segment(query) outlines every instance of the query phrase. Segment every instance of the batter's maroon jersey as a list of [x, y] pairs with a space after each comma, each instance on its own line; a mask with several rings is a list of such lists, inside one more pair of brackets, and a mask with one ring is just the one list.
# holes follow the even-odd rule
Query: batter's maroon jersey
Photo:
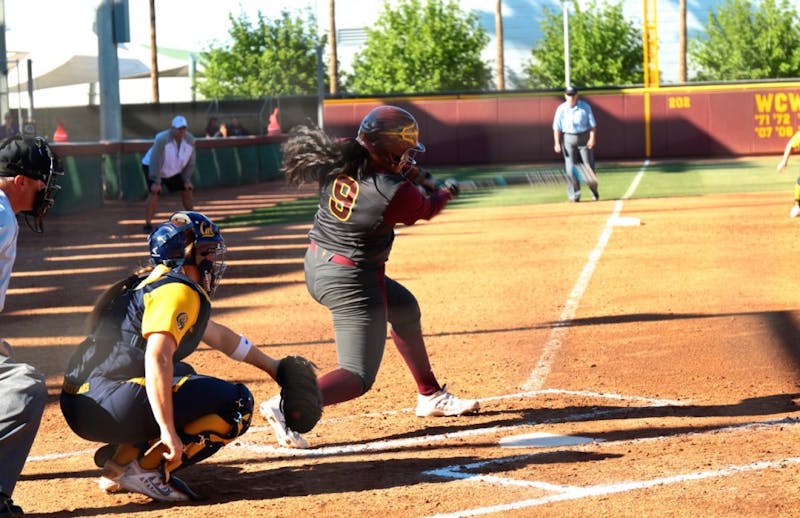
[[358, 265], [380, 264], [388, 260], [394, 237], [394, 226], [399, 223], [410, 225], [422, 219], [429, 220], [444, 208], [452, 196], [449, 190], [441, 189], [428, 196], [424, 194], [413, 184], [400, 174], [378, 173], [363, 178], [359, 181], [345, 174], [340, 175], [320, 188], [320, 200], [313, 227], [309, 233], [310, 240], [329, 252], [347, 257]]

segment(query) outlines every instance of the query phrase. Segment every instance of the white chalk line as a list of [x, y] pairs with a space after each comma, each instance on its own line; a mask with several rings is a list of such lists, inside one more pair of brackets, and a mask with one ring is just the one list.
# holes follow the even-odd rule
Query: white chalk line
[[[434, 518], [450, 518], [474, 516], [497, 513], [544, 505], [551, 503], [626, 492], [658, 486], [722, 477], [753, 471], [786, 467], [791, 464], [800, 464], [800, 457], [791, 457], [778, 460], [768, 461], [760, 461], [743, 465], [734, 465], [721, 469], [681, 474], [649, 480], [623, 482], [614, 484], [604, 484], [582, 487], [554, 485], [542, 482], [533, 481], [526, 485], [520, 483], [521, 481], [513, 479], [504, 480], [499, 477], [484, 476], [480, 475], [472, 477], [476, 480], [518, 487], [522, 486], [555, 492], [556, 494], [510, 503], [459, 511], [455, 513], [435, 514]], [[464, 479], [463, 473], [454, 473], [449, 477]], [[443, 477], [443, 469], [436, 472], [425, 472], [425, 474], [435, 474]]]
[[[415, 446], [419, 443], [426, 443], [446, 440], [455, 437], [461, 437], [458, 431], [451, 434], [429, 435], [400, 443], [394, 442], [388, 445], [381, 441], [356, 445], [346, 448], [324, 448], [305, 450], [290, 449], [247, 442], [242, 442], [238, 445], [232, 443], [228, 447], [239, 447], [260, 453], [272, 452], [285, 454], [313, 456], [318, 455], [334, 455], [338, 453], [349, 453], [353, 451], [377, 451], [391, 447], [406, 446]], [[654, 407], [671, 405], [676, 406], [689, 404], [692, 402], [632, 396], [614, 393], [553, 389], [523, 392], [505, 395], [487, 397], [478, 400], [482, 403], [507, 399], [532, 398], [542, 395], [552, 395], [557, 394], [578, 396], [590, 398], [647, 403]], [[95, 449], [90, 449], [27, 457], [29, 462], [40, 462], [94, 454]], [[325, 418], [324, 422], [339, 422], [413, 412], [414, 408], [354, 415], [338, 418]], [[493, 427], [477, 429], [472, 435], [494, 433], [499, 430], [512, 429], [546, 423], [545, 420], [506, 427]], [[575, 414], [567, 416], [559, 421], [584, 420], [605, 414], [599, 410], [586, 414]], [[247, 433], [271, 432], [270, 426], [251, 426]], [[631, 407], [623, 409], [614, 409], [619, 412], [623, 412], [640, 407]]]
[[537, 363], [524, 388], [530, 390], [536, 390], [542, 388], [562, 345], [562, 338], [567, 332], [567, 324], [573, 320], [577, 311], [580, 301], [590, 281], [594, 271], [611, 236], [619, 215], [623, 207], [623, 201], [628, 199], [632, 196], [639, 184], [650, 161], [646, 159], [624, 195], [615, 202], [614, 210], [607, 220], [596, 245], [590, 253], [589, 257], [565, 303], [558, 321], [552, 329]]

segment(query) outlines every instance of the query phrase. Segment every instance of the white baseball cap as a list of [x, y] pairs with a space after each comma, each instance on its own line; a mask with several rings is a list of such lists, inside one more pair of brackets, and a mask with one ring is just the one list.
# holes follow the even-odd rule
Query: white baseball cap
[[185, 117], [180, 115], [178, 115], [173, 118], [172, 123], [172, 127], [175, 128], [181, 128], [189, 126]]

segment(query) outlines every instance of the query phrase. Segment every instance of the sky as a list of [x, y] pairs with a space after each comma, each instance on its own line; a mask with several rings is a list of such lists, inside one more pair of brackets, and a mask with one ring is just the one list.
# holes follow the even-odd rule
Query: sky
[[[320, 22], [327, 17], [327, 0], [156, 0], [157, 43], [159, 47], [200, 51], [206, 49], [211, 41], [222, 42], [228, 40], [228, 12], [243, 13], [254, 19], [259, 10], [267, 16], [277, 16], [281, 10], [307, 4], [320, 11]], [[7, 50], [28, 50], [33, 48], [52, 47], [56, 41], [60, 48], [67, 46], [75, 48], [97, 46], [92, 24], [98, 0], [1, 0], [5, 6]], [[149, 45], [149, 2], [145, 0], [129, 0], [131, 45]], [[515, 10], [532, 12], [547, 4], [558, 6], [559, 0], [504, 0], [504, 16], [513, 16]], [[365, 0], [339, 0], [336, 12], [347, 11], [346, 20], [338, 21], [338, 25], [357, 22], [353, 17], [364, 17], [366, 10], [356, 8]], [[482, 17], [493, 12], [495, 2], [490, 0], [467, 0], [459, 2], [466, 8], [480, 9]], [[704, 22], [706, 17], [699, 14], [710, 6], [719, 4], [722, 0], [688, 0], [690, 13], [696, 12]], [[627, 12], [641, 12], [642, 0], [622, 0], [634, 7]], [[678, 0], [659, 0], [665, 4], [677, 4]], [[659, 38], [670, 38], [669, 34], [662, 33]], [[365, 19], [364, 25], [371, 21]]]
[[[96, 53], [97, 41], [93, 28], [96, 7], [101, 0], [0, 0], [4, 7], [6, 27], [6, 47], [8, 51], [30, 51], [39, 56], [39, 64], [45, 68], [46, 60], [40, 56], [52, 56], [53, 60], [69, 52]], [[321, 27], [327, 28], [328, 0], [155, 0], [157, 44], [160, 49], [179, 49], [196, 53], [208, 49], [210, 44], [228, 42], [229, 13], [243, 14], [255, 21], [258, 11], [273, 19], [284, 9], [295, 10], [299, 6], [307, 6], [316, 12]], [[538, 16], [543, 6], [558, 10], [561, 5], [560, 0], [503, 0], [505, 59], [507, 69], [521, 70], [539, 34]], [[658, 0], [659, 16], [660, 65], [663, 80], [670, 82], [669, 77], [677, 77], [677, 8], [679, 0]], [[370, 9], [364, 9], [366, 0], [337, 0], [337, 29], [356, 28], [360, 30], [375, 23], [379, 2], [370, 2]], [[149, 53], [149, 0], [128, 0], [130, 20], [130, 48]], [[487, 62], [495, 60], [494, 23], [494, 0], [459, 0], [460, 6], [478, 14], [482, 24], [491, 34], [491, 40], [484, 53]], [[727, 0], [688, 0], [688, 22], [690, 35], [706, 22], [709, 9]], [[624, 4], [626, 13], [634, 23], [641, 23], [643, 0], [621, 0]], [[340, 40], [339, 58], [346, 73], [349, 60], [359, 48], [358, 43], [348, 44]], [[187, 88], [183, 85], [179, 95], [186, 96]], [[161, 101], [189, 100], [165, 98]], [[575, 0], [581, 4], [590, 0]], [[84, 102], [85, 95], [77, 101]]]
[[[57, 45], [78, 48], [89, 45], [96, 45], [96, 36], [93, 31], [94, 14], [99, 0], [5, 0], [6, 46], [8, 50], [19, 50]], [[156, 0], [157, 44], [162, 47], [200, 51], [206, 48], [208, 41], [216, 39], [221, 41], [227, 39], [228, 11], [241, 9], [253, 19], [260, 8], [264, 12], [272, 6], [291, 3], [266, 0], [211, 1], [207, 0]], [[131, 44], [140, 45], [149, 45], [149, 2], [145, 0], [129, 0]]]

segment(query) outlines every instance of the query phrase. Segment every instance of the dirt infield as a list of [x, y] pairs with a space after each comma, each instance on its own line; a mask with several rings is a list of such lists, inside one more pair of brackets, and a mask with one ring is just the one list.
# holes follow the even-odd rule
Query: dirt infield
[[[492, 208], [448, 210], [432, 222], [400, 229], [387, 273], [410, 288], [420, 300], [431, 359], [438, 377], [458, 394], [482, 399], [482, 413], [466, 418], [418, 419], [411, 410], [415, 400], [413, 381], [390, 342], [374, 390], [357, 400], [327, 408], [320, 424], [306, 436], [314, 447], [304, 452], [277, 448], [267, 423], [257, 415], [250, 432], [206, 461], [185, 470], [183, 479], [208, 499], [188, 505], [155, 504], [139, 494], [106, 495], [97, 489], [92, 454], [97, 445], [76, 438], [62, 419], [57, 400], [65, 361], [82, 336], [81, 322], [100, 290], [142, 262], [141, 204], [113, 203], [101, 210], [47, 221], [43, 238], [21, 229], [19, 258], [0, 325], [21, 358], [46, 372], [50, 396], [40, 432], [13, 498], [32, 516], [420, 516], [791, 516], [796, 514], [800, 465], [798, 310], [796, 260], [798, 222], [788, 218], [787, 192]], [[273, 357], [297, 352], [314, 360], [325, 372], [336, 365], [329, 314], [308, 297], [301, 272], [307, 224], [226, 230], [229, 269], [216, 297], [215, 318], [241, 331]], [[292, 196], [274, 184], [200, 194], [199, 208], [213, 218]], [[203, 348], [189, 359], [199, 372], [245, 381], [259, 401], [276, 393], [276, 386], [258, 371]]]

